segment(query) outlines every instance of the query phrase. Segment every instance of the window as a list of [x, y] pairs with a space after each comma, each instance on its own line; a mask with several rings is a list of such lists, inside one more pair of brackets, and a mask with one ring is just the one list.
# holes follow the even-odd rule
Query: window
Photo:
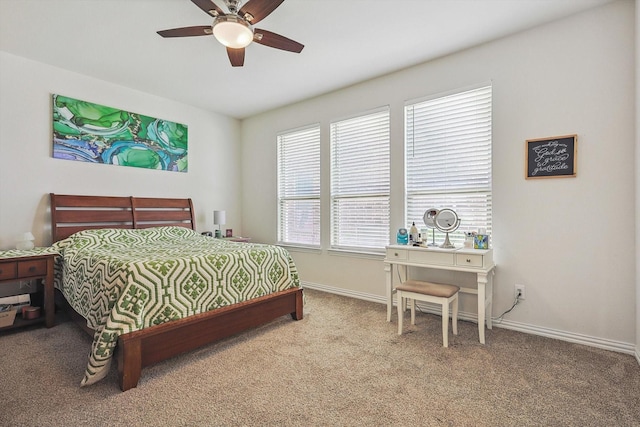
[[291, 131], [278, 135], [277, 140], [278, 184], [278, 243], [307, 246], [320, 246], [320, 125], [315, 126]]
[[330, 127], [331, 141], [331, 247], [336, 249], [375, 250], [384, 248], [389, 242], [390, 190], [390, 138], [389, 107], [356, 117], [331, 123]]
[[[419, 229], [425, 227], [423, 220], [424, 212], [430, 208], [450, 208], [456, 211], [461, 220], [459, 231], [449, 236], [452, 244], [461, 245], [464, 238], [463, 232], [485, 228], [490, 234], [492, 218], [491, 163], [492, 127], [491, 123], [492, 95], [490, 85], [405, 105], [406, 179], [406, 222], [409, 226], [414, 220]], [[445, 236], [438, 236], [436, 241], [442, 240]], [[423, 236], [431, 241], [432, 236]]]

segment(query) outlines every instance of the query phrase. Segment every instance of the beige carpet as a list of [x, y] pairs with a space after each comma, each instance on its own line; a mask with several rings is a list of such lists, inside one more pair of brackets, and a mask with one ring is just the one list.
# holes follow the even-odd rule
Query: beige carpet
[[86, 388], [79, 387], [91, 339], [74, 324], [66, 321], [51, 329], [37, 328], [0, 336], [0, 426], [18, 426], [402, 426], [640, 426], [640, 366], [631, 356], [501, 329], [487, 330], [487, 346], [478, 344], [476, 324], [459, 322], [459, 336], [451, 336], [449, 350], [441, 347], [440, 317], [419, 313], [416, 327], [406, 324], [404, 336], [397, 336], [397, 322], [386, 323], [384, 305], [306, 290], [305, 320], [295, 322], [287, 315], [263, 327], [145, 369], [138, 387], [122, 394], [118, 389], [115, 365], [106, 380]]

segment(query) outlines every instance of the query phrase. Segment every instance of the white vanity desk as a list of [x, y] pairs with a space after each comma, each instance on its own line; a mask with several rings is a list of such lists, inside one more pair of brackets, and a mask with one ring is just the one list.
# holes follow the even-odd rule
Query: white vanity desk
[[387, 265], [385, 268], [386, 278], [387, 321], [390, 322], [393, 303], [394, 285], [394, 270], [398, 271], [401, 267], [404, 271], [404, 280], [407, 279], [408, 267], [415, 267], [476, 273], [477, 279], [477, 289], [460, 287], [461, 293], [477, 294], [478, 308], [478, 319], [479, 339], [480, 343], [485, 344], [485, 332], [484, 325], [486, 320], [487, 328], [492, 329], [491, 316], [493, 282], [490, 276], [495, 267], [492, 249], [485, 250], [461, 248], [445, 249], [434, 247], [417, 247], [405, 245], [391, 245], [386, 247], [386, 257], [384, 261]]

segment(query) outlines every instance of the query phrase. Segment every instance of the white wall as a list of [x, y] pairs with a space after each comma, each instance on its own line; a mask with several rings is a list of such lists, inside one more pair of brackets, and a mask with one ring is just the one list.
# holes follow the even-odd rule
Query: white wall
[[[227, 227], [241, 231], [241, 201], [237, 195], [241, 189], [239, 137], [240, 123], [234, 119], [67, 71], [5, 53], [0, 51], [0, 156], [2, 163], [0, 170], [0, 249], [15, 248], [15, 234], [31, 230], [36, 238], [36, 245], [46, 245], [50, 243], [49, 193], [153, 197], [191, 197], [194, 201], [198, 229], [202, 231], [213, 229], [213, 209], [227, 209]], [[189, 171], [182, 173], [86, 163], [52, 158], [52, 119], [51, 96], [52, 92], [129, 111], [182, 123], [188, 125]]]
[[[497, 265], [493, 314], [497, 315], [511, 306], [514, 283], [526, 284], [527, 300], [507, 316], [506, 326], [632, 352], [636, 341], [635, 227], [634, 158], [634, 2], [623, 0], [551, 24], [309, 100], [244, 120], [242, 124], [243, 202], [244, 232], [259, 241], [276, 242], [276, 133], [319, 121], [321, 125], [323, 152], [323, 238], [325, 249], [319, 253], [292, 251], [303, 282], [347, 294], [382, 301], [385, 280], [382, 261], [328, 253], [328, 125], [331, 120], [387, 104], [391, 106], [392, 136], [392, 230], [405, 225], [403, 217], [403, 104], [407, 100], [491, 80], [493, 85], [493, 191], [494, 209], [493, 240]], [[524, 180], [524, 143], [526, 139], [578, 133], [577, 178]], [[462, 311], [476, 313], [474, 298], [463, 295]], [[473, 283], [473, 278], [460, 272], [449, 277], [457, 282]]]

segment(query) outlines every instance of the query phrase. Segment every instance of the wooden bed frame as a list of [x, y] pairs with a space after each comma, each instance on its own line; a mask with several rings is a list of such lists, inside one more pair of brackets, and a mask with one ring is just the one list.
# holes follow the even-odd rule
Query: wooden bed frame
[[[289, 313], [295, 321], [303, 318], [303, 300], [301, 287], [278, 292], [197, 315], [121, 335], [118, 340], [116, 356], [118, 363], [119, 380], [122, 391], [136, 387], [141, 374], [142, 368], [199, 347], [228, 337], [271, 321]], [[161, 226], [182, 226], [195, 230], [195, 217], [191, 199], [119, 197], [61, 195], [50, 193], [53, 242], [66, 238], [76, 232], [87, 229], [114, 228], [134, 229]], [[81, 317], [76, 313], [73, 317]]]

